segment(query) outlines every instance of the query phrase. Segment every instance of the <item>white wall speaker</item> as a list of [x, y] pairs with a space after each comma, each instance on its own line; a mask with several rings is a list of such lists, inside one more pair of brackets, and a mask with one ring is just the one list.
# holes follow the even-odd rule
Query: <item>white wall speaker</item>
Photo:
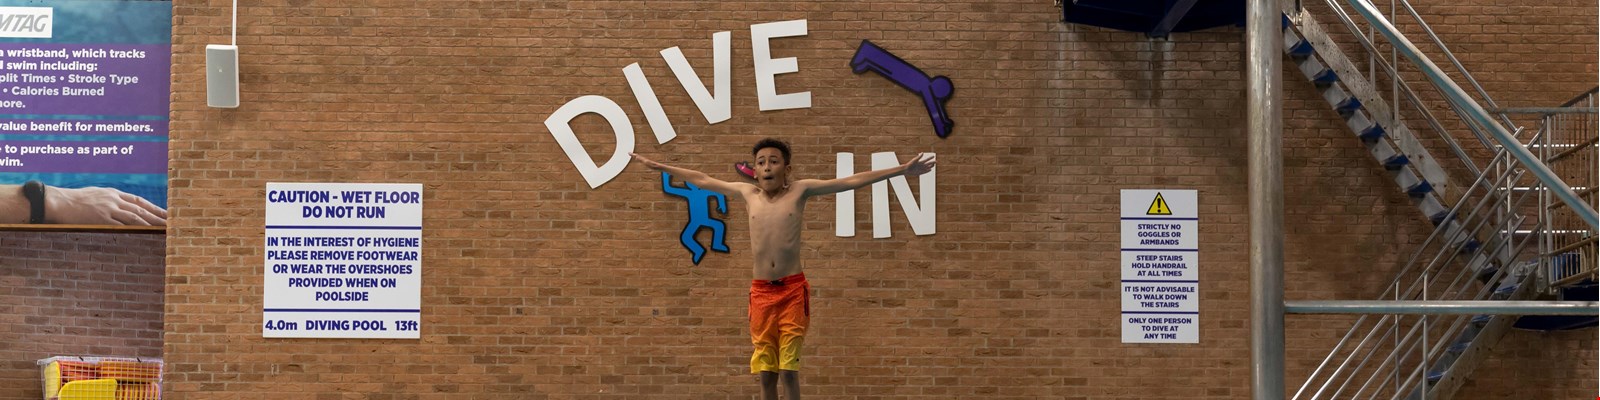
[[238, 50], [236, 45], [219, 45], [211, 44], [206, 47], [207, 102], [209, 107], [224, 108], [236, 108], [239, 104], [238, 59]]

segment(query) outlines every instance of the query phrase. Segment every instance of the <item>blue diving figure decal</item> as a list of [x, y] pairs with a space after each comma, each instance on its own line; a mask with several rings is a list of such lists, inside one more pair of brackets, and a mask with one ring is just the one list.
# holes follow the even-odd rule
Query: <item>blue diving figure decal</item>
[[712, 230], [710, 250], [726, 253], [730, 250], [725, 243], [726, 223], [711, 216], [708, 200], [716, 200], [718, 212], [727, 215], [727, 200], [725, 195], [710, 190], [702, 189], [692, 183], [684, 182], [685, 187], [673, 186], [671, 174], [662, 171], [662, 187], [664, 192], [670, 195], [684, 198], [688, 204], [688, 220], [680, 236], [680, 242], [692, 255], [692, 261], [696, 266], [701, 262], [708, 250], [695, 239], [696, 233], [703, 228]]

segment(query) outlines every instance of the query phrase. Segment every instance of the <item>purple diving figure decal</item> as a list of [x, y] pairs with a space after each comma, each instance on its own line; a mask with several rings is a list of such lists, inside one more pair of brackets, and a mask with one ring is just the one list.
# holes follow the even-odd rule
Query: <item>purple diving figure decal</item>
[[858, 74], [868, 71], [874, 71], [900, 86], [918, 95], [922, 100], [931, 120], [936, 134], [941, 138], [945, 138], [951, 133], [954, 123], [949, 117], [945, 107], [954, 90], [952, 82], [946, 76], [930, 76], [915, 66], [881, 48], [867, 40], [863, 40], [850, 63], [854, 72]]

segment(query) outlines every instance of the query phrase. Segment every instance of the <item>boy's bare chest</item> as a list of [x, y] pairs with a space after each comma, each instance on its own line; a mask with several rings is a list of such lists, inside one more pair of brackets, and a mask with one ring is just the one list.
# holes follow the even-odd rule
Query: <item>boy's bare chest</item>
[[767, 199], [758, 194], [752, 198], [749, 204], [748, 213], [752, 227], [765, 226], [788, 226], [798, 224], [802, 219], [803, 203], [798, 196], [781, 196], [775, 199]]

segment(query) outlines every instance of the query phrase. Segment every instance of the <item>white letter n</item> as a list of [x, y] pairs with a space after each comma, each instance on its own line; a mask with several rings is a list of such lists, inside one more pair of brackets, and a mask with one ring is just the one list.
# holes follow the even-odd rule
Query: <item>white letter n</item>
[[[892, 184], [897, 198], [916, 236], [931, 235], [936, 233], [936, 175], [934, 170], [919, 176], [921, 197], [920, 201], [913, 196], [908, 182], [904, 176], [897, 176], [884, 182], [877, 182], [872, 185], [873, 195], [873, 238], [892, 237], [889, 225], [888, 189]], [[854, 237], [854, 191], [845, 191], [837, 194], [836, 237]], [[872, 169], [876, 170], [895, 167], [902, 164], [893, 153], [887, 152], [872, 153]], [[853, 155], [849, 153], [838, 153], [837, 177], [842, 178], [853, 175]], [[926, 153], [925, 157], [934, 157], [935, 153]]]

